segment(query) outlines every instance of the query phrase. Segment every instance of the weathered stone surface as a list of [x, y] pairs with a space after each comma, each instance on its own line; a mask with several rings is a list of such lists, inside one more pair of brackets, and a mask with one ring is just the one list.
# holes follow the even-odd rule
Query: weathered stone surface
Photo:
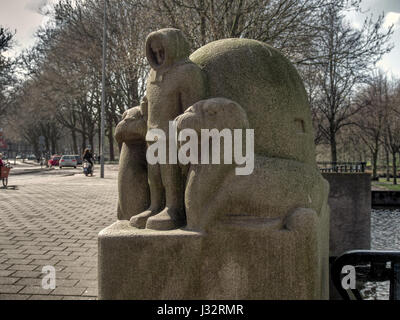
[[[181, 31], [173, 28], [166, 28], [150, 34], [146, 41], [146, 55], [151, 68], [147, 84], [148, 113], [147, 120], [148, 130], [161, 128], [168, 137], [169, 123], [193, 104], [205, 97], [205, 87], [203, 74], [199, 66], [189, 60], [189, 44]], [[184, 187], [182, 179], [182, 174], [178, 165], [177, 164], [148, 165], [148, 176], [151, 198], [150, 208], [131, 219], [132, 226], [139, 228], [148, 228], [158, 230], [168, 230], [180, 227], [185, 224], [184, 195]]]
[[[250, 224], [259, 225], [263, 223], [274, 225], [275, 230], [285, 228], [286, 219], [298, 208], [309, 208], [319, 213], [325, 209], [326, 204], [326, 197], [329, 191], [328, 183], [322, 177], [316, 166], [299, 161], [255, 155], [255, 167], [253, 173], [247, 176], [238, 176], [235, 170], [236, 164], [226, 165], [224, 159], [223, 145], [221, 151], [221, 165], [191, 164], [187, 170], [187, 175], [185, 199], [187, 222], [187, 227], [192, 230], [203, 231], [215, 228], [218, 223], [222, 221], [246, 225]], [[186, 112], [175, 120], [179, 131], [189, 128], [194, 129], [200, 134], [201, 129], [217, 129], [221, 132], [224, 128], [235, 129], [248, 129], [249, 124], [246, 114], [238, 104], [228, 99], [222, 98], [216, 98], [198, 102]]]
[[[188, 60], [188, 45], [180, 31], [175, 29], [164, 29], [149, 36], [146, 43], [147, 57], [152, 68], [148, 81], [147, 94], [148, 102], [147, 129], [162, 129], [168, 134], [168, 122], [176, 118], [178, 129], [255, 129], [255, 170], [250, 176], [236, 176], [235, 165], [191, 165], [181, 168], [175, 165], [147, 166], [151, 198], [150, 208], [130, 221], [120, 221], [99, 234], [99, 299], [328, 299], [329, 230], [328, 185], [317, 169], [311, 115], [303, 83], [294, 67], [278, 51], [258, 41], [242, 39], [230, 39], [214, 42], [198, 50]], [[188, 224], [184, 229], [171, 231], [152, 231], [148, 229], [166, 230], [183, 226], [181, 216], [184, 208]], [[186, 179], [185, 189], [181, 188], [181, 178]]]
[[201, 48], [191, 55], [190, 59], [201, 67], [207, 78], [208, 97], [222, 97], [230, 99], [241, 105], [247, 114], [251, 128], [255, 130], [255, 147], [256, 153], [270, 157], [287, 158], [313, 164], [315, 163], [315, 156], [314, 135], [309, 104], [302, 80], [294, 67], [280, 52], [264, 43], [258, 41], [246, 39], [224, 39], [209, 44]]
[[118, 220], [130, 220], [135, 215], [139, 214], [148, 207], [149, 201], [149, 188], [147, 182], [147, 165], [145, 152], [146, 150], [145, 140], [146, 130], [146, 124], [141, 111], [141, 107], [137, 107], [126, 111], [121, 122], [117, 125], [115, 136], [118, 143], [122, 144], [119, 166], [118, 183], [119, 198], [118, 205]]
[[99, 299], [111, 300], [116, 299], [148, 300], [157, 299], [194, 299], [198, 296], [197, 291], [199, 285], [194, 278], [201, 264], [200, 257], [201, 234], [179, 230], [169, 231], [162, 231], [142, 230], [131, 227], [128, 222], [120, 221], [101, 232], [99, 236]]
[[322, 175], [329, 182], [330, 186], [329, 204], [331, 209], [330, 228], [330, 256], [334, 257], [339, 256], [348, 251], [353, 250], [369, 250], [371, 247], [371, 178], [370, 174], [352, 174], [326, 173]]
[[320, 259], [326, 259], [319, 253], [321, 249], [317, 240], [318, 219], [315, 213], [299, 210], [293, 217], [289, 229], [269, 230], [254, 225], [250, 228], [229, 226], [219, 229], [208, 235], [185, 230], [163, 231], [141, 230], [130, 227], [128, 223], [123, 221], [118, 222], [101, 232], [99, 238], [99, 299], [132, 299], [137, 300], [170, 299], [174, 300], [189, 299], [215, 299], [219, 300], [236, 299], [314, 299], [327, 298], [326, 287], [327, 276], [326, 269], [322, 268]]

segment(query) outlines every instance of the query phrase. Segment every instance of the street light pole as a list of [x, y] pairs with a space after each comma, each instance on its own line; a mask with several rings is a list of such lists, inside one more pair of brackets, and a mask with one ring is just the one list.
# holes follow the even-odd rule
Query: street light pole
[[105, 114], [106, 92], [106, 61], [107, 39], [107, 0], [104, 0], [104, 10], [103, 33], [103, 50], [102, 73], [102, 92], [101, 115], [101, 139], [100, 148], [101, 148], [100, 152], [101, 174], [101, 179], [105, 178], [104, 158], [105, 126]]

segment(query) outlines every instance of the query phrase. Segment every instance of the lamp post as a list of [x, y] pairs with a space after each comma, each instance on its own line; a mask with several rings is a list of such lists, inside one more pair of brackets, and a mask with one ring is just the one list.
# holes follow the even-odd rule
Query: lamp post
[[106, 60], [107, 38], [107, 0], [104, 0], [104, 10], [103, 33], [103, 48], [102, 71], [102, 91], [101, 114], [101, 139], [100, 148], [101, 148], [100, 152], [101, 174], [101, 179], [105, 178], [104, 158], [105, 126], [105, 113], [106, 91]]

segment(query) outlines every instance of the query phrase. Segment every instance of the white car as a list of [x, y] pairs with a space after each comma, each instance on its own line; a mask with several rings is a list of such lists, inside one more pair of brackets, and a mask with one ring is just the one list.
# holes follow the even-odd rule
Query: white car
[[67, 156], [62, 156], [59, 162], [59, 168], [61, 169], [65, 167], [70, 167], [77, 168], [77, 160], [75, 156], [71, 155], [65, 155]]

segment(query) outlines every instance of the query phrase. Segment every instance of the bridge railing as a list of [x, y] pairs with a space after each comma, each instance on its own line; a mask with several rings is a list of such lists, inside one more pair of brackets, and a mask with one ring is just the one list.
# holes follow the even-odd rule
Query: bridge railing
[[323, 173], [365, 173], [366, 168], [368, 163], [364, 162], [318, 162], [318, 166]]

